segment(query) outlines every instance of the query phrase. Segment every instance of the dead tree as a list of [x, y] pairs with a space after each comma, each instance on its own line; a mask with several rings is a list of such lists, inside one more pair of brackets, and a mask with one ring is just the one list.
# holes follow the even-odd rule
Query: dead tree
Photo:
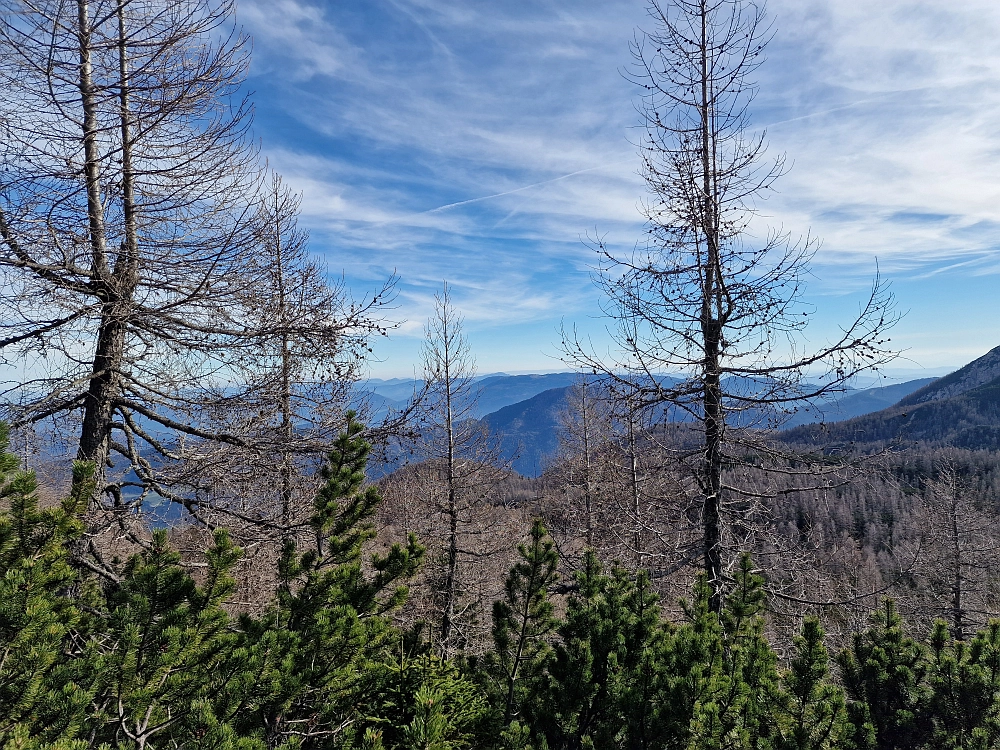
[[[470, 591], [472, 563], [486, 561], [503, 549], [505, 542], [497, 532], [504, 522], [506, 514], [497, 506], [499, 485], [509, 472], [509, 465], [501, 460], [499, 443], [487, 434], [485, 426], [474, 417], [478, 394], [475, 383], [475, 365], [463, 331], [463, 321], [452, 304], [449, 287], [446, 282], [441, 292], [435, 295], [434, 313], [427, 325], [424, 352], [425, 388], [422, 431], [419, 453], [423, 461], [416, 469], [428, 504], [442, 520], [444, 528], [428, 530], [440, 539], [443, 550], [442, 580], [437, 586], [439, 597], [439, 649], [446, 658], [469, 641], [469, 634], [461, 632], [466, 612], [495, 592], [483, 592], [481, 597]], [[501, 580], [500, 571], [487, 571], [486, 578], [495, 573], [495, 583]]]
[[[378, 316], [378, 308], [392, 297], [392, 278], [364, 306], [355, 302], [342, 284], [330, 284], [327, 272], [307, 250], [308, 235], [297, 226], [300, 197], [290, 192], [274, 174], [269, 188], [260, 195], [256, 208], [257, 246], [249, 267], [256, 284], [244, 301], [248, 334], [237, 397], [222, 399], [209, 419], [243, 438], [242, 447], [203, 442], [192, 469], [185, 469], [194, 481], [187, 492], [206, 499], [195, 512], [227, 515], [251, 514], [265, 534], [269, 528], [285, 537], [306, 524], [316, 483], [315, 470], [343, 426], [344, 414], [368, 352], [372, 335], [385, 335], [389, 324]], [[167, 484], [182, 485], [180, 478]]]
[[624, 566], [649, 572], [657, 588], [667, 600], [674, 600], [676, 583], [682, 581], [680, 591], [689, 584], [692, 564], [692, 549], [698, 539], [691, 512], [692, 482], [686, 472], [679, 471], [674, 458], [676, 438], [658, 422], [659, 411], [634, 397], [634, 392], [611, 387], [607, 391], [610, 428], [609, 438], [612, 449], [605, 460], [605, 502], [612, 507], [609, 530], [615, 542], [615, 556]]
[[[0, 178], [0, 350], [5, 364], [23, 364], [27, 377], [6, 387], [7, 416], [16, 426], [68, 418], [78, 432], [76, 456], [97, 466], [98, 489], [92, 509], [121, 522], [138, 505], [155, 494], [197, 511], [202, 501], [197, 473], [228, 447], [247, 449], [261, 432], [261, 417], [241, 409], [262, 371], [261, 350], [284, 336], [304, 341], [306, 322], [279, 318], [262, 322], [261, 310], [275, 304], [273, 287], [260, 264], [267, 229], [262, 226], [261, 193], [267, 194], [265, 173], [247, 136], [250, 107], [237, 91], [250, 63], [247, 40], [233, 28], [231, 0], [39, 0], [4, 0], [0, 6], [0, 125], [4, 129]], [[287, 288], [323, 285], [317, 275], [310, 280], [285, 278]]]
[[[233, 305], [251, 282], [243, 272], [252, 237], [243, 195], [254, 188], [256, 156], [243, 140], [248, 122], [245, 104], [237, 100], [229, 113], [222, 104], [234, 94], [248, 62], [242, 38], [232, 38], [219, 47], [208, 40], [226, 25], [230, 7], [213, 8], [195, 2], [20, 2], [8, 0], [0, 17], [2, 105], [5, 127], [0, 223], [5, 292], [3, 356], [8, 360], [35, 355], [32, 380], [14, 387], [18, 421], [37, 421], [72, 409], [81, 413], [78, 458], [95, 463], [102, 481], [116, 452], [131, 459], [133, 437], [166, 446], [158, 429], [173, 429], [183, 420], [158, 408], [165, 401], [185, 409], [185, 376], [192, 367], [210, 372], [227, 363], [212, 352], [227, 352], [234, 328]], [[188, 424], [190, 436], [217, 437], [200, 425]]]
[[952, 635], [959, 640], [965, 640], [975, 627], [982, 626], [997, 613], [996, 587], [1000, 576], [1000, 565], [996, 562], [1000, 546], [997, 541], [998, 525], [995, 515], [983, 507], [972, 477], [963, 475], [953, 463], [946, 461], [936, 477], [927, 481], [923, 502], [916, 519], [921, 541], [921, 558], [914, 572], [925, 584], [917, 587], [922, 597], [931, 600], [919, 602], [918, 607], [924, 613], [949, 619]]
[[738, 508], [754, 496], [724, 482], [728, 466], [747, 450], [730, 450], [752, 427], [771, 426], [796, 405], [838, 390], [859, 372], [885, 363], [893, 356], [886, 348], [885, 331], [893, 321], [891, 296], [878, 277], [858, 313], [835, 340], [809, 353], [800, 346], [798, 335], [809, 320], [810, 309], [801, 303], [803, 280], [816, 245], [809, 237], [796, 242], [787, 234], [762, 227], [757, 207], [785, 168], [783, 158], [766, 159], [764, 134], [751, 131], [749, 109], [755, 90], [754, 76], [771, 33], [762, 4], [739, 0], [652, 0], [649, 11], [655, 29], [635, 37], [633, 78], [642, 90], [643, 138], [641, 152], [644, 176], [651, 196], [644, 206], [647, 229], [646, 241], [630, 255], [618, 254], [598, 240], [597, 247], [604, 265], [597, 279], [605, 294], [620, 356], [612, 360], [595, 355], [572, 335], [564, 336], [564, 350], [574, 363], [601, 374], [636, 402], [667, 407], [663, 413], [698, 424], [701, 444], [683, 456], [700, 488], [703, 566], [713, 588], [712, 606], [718, 610], [728, 562], [726, 538], [733, 525], [726, 520], [730, 501]]
[[240, 564], [238, 581], [248, 580], [247, 593], [268, 593], [285, 542], [307, 543], [315, 493], [321, 481], [319, 470], [331, 445], [345, 425], [345, 413], [354, 398], [353, 387], [360, 377], [372, 336], [386, 334], [389, 325], [378, 316], [378, 307], [391, 298], [392, 278], [365, 306], [355, 302], [342, 284], [331, 284], [326, 271], [308, 251], [308, 236], [297, 224], [300, 197], [290, 192], [275, 174], [267, 190], [262, 192], [256, 207], [257, 249], [250, 261], [255, 286], [244, 302], [249, 335], [238, 387], [205, 409], [205, 418], [228, 433], [241, 436], [241, 446], [203, 440], [193, 445], [185, 461], [160, 464], [158, 473], [146, 481], [193, 500], [186, 503], [191, 514], [207, 525], [226, 525], [246, 552]]
[[559, 419], [559, 449], [542, 485], [542, 511], [560, 548], [560, 557], [571, 566], [580, 562], [578, 555], [585, 547], [595, 550], [602, 559], [633, 570], [644, 569], [651, 574], [655, 586], [668, 602], [683, 594], [690, 585], [691, 549], [694, 537], [690, 515], [690, 481], [663, 455], [666, 436], [656, 433], [657, 424], [651, 424], [649, 409], [622, 398], [598, 378], [583, 376], [567, 393], [567, 405]]
[[567, 392], [566, 407], [559, 415], [559, 445], [555, 475], [566, 496], [571, 525], [582, 531], [583, 541], [587, 548], [596, 549], [604, 514], [603, 501], [603, 484], [606, 479], [604, 471], [610, 436], [610, 417], [607, 398], [598, 379], [582, 374], [579, 379]]

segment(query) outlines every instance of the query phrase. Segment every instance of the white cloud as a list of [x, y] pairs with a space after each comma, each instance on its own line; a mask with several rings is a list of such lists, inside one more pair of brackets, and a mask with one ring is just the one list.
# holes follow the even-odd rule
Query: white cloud
[[770, 204], [774, 213], [801, 226], [808, 222], [827, 242], [817, 261], [864, 274], [875, 255], [889, 272], [927, 274], [927, 264], [958, 264], [995, 252], [994, 226], [1000, 190], [1000, 165], [996, 123], [1000, 121], [1000, 6], [991, 2], [936, 3], [779, 0], [771, 5], [780, 26], [773, 55], [763, 74], [761, 99], [773, 111], [800, 117], [813, 109], [821, 113], [771, 128], [771, 143], [794, 158], [796, 168], [780, 182], [781, 193]]
[[[444, 277], [452, 281], [470, 323], [487, 325], [501, 317], [519, 325], [596, 313], [588, 266], [595, 260], [580, 238], [606, 233], [609, 244], [625, 250], [641, 237], [642, 182], [636, 174], [634, 88], [619, 73], [629, 62], [628, 45], [636, 25], [647, 23], [641, 0], [507, 0], [503, 3], [462, 0], [374, 0], [361, 4], [295, 0], [243, 0], [240, 17], [255, 38], [253, 86], [267, 89], [256, 101], [262, 124], [265, 153], [303, 195], [304, 220], [331, 266], [361, 280], [376, 280], [395, 267], [402, 277], [399, 316], [419, 321], [428, 313], [427, 295]], [[957, 3], [917, 0], [771, 0], [777, 32], [761, 77], [754, 121], [767, 126], [772, 152], [786, 152], [793, 167], [762, 207], [772, 225], [824, 239], [816, 261], [819, 293], [862, 289], [869, 283], [877, 259], [883, 274], [916, 280], [940, 274], [1000, 273], [996, 236], [1000, 181], [1000, 3], [972, 0]]]
[[254, 72], [288, 77], [293, 81], [301, 81], [319, 75], [361, 78], [363, 52], [349, 43], [325, 18], [321, 6], [297, 0], [268, 0], [241, 3], [237, 19], [246, 26], [255, 39]]

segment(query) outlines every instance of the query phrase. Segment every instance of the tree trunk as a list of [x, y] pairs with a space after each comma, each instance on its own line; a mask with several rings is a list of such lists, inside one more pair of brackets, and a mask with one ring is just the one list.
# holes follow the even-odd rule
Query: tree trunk
[[[121, 295], [130, 291], [127, 287], [122, 289], [109, 266], [103, 206], [101, 197], [100, 158], [97, 141], [98, 128], [94, 87], [92, 76], [89, 6], [86, 0], [77, 0], [80, 51], [79, 86], [83, 111], [84, 172], [86, 184], [90, 244], [92, 256], [92, 281], [102, 302], [101, 317], [88, 390], [84, 402], [84, 413], [77, 458], [95, 464], [95, 502], [103, 491], [105, 474], [109, 458], [112, 415], [121, 384], [120, 373], [125, 344], [125, 317], [129, 300]], [[131, 220], [132, 231], [126, 242], [135, 242], [135, 220], [129, 204], [127, 220]], [[128, 98], [126, 83], [122, 80], [122, 107], [127, 106]], [[123, 111], [123, 137], [128, 135], [127, 114]], [[127, 141], [123, 146], [123, 160], [130, 157]]]
[[642, 569], [644, 552], [643, 547], [641, 495], [640, 491], [635, 428], [635, 411], [634, 406], [630, 404], [628, 408], [628, 445], [630, 464], [630, 484], [632, 508], [634, 518], [633, 547], [637, 570]]
[[704, 267], [704, 284], [702, 294], [701, 329], [703, 339], [704, 359], [702, 367], [705, 446], [702, 477], [704, 498], [703, 517], [704, 540], [703, 547], [705, 573], [712, 590], [710, 608], [720, 613], [722, 605], [722, 569], [721, 518], [724, 423], [720, 366], [722, 322], [716, 305], [722, 281], [720, 274], [719, 236], [714, 178], [715, 173], [714, 144], [712, 140], [714, 105], [710, 88], [708, 21], [708, 11], [704, 0], [701, 4], [701, 148], [703, 204], [702, 226], [707, 252]]
[[964, 633], [964, 607], [963, 594], [964, 590], [963, 565], [959, 525], [959, 501], [957, 488], [955, 488], [951, 503], [951, 527], [953, 550], [954, 571], [952, 593], [952, 605], [953, 637], [958, 640], [965, 640]]
[[722, 451], [723, 428], [719, 376], [717, 371], [706, 373], [704, 405], [705, 411], [705, 455], [703, 465], [704, 496], [703, 519], [704, 540], [703, 549], [705, 570], [711, 590], [710, 607], [715, 612], [722, 612], [722, 552], [721, 533]]
[[457, 593], [458, 514], [456, 490], [455, 451], [455, 440], [453, 416], [451, 369], [449, 344], [446, 344], [444, 360], [445, 392], [446, 405], [445, 426], [447, 435], [446, 482], [448, 496], [447, 509], [449, 524], [448, 553], [441, 635], [441, 645], [442, 655], [447, 659], [451, 653], [451, 642]]
[[583, 447], [584, 457], [584, 494], [586, 518], [586, 533], [587, 547], [594, 549], [594, 529], [592, 499], [592, 460], [590, 446], [590, 406], [587, 393], [587, 382], [585, 378], [581, 384], [582, 396]]
[[277, 185], [275, 185], [274, 200], [274, 227], [275, 261], [281, 336], [281, 389], [280, 398], [281, 434], [283, 441], [280, 452], [280, 480], [282, 541], [286, 543], [291, 539], [291, 526], [294, 521], [292, 503], [292, 478], [293, 470], [290, 448], [293, 435], [292, 414], [292, 363], [289, 336], [288, 331], [291, 323], [288, 314], [282, 239], [281, 215]]

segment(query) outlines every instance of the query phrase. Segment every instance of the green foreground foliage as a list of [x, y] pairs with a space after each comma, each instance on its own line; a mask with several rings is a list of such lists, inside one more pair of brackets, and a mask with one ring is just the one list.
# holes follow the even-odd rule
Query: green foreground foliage
[[328, 748], [340, 750], [564, 750], [605, 749], [889, 750], [897, 748], [1000, 748], [1000, 621], [966, 641], [955, 640], [940, 622], [925, 646], [907, 637], [891, 601], [835, 660], [839, 669], [833, 674], [819, 621], [806, 618], [785, 669], [764, 636], [764, 584], [747, 557], [741, 561], [720, 617], [709, 608], [710, 587], [699, 578], [679, 624], [665, 621], [646, 575], [604, 568], [593, 553], [587, 553], [559, 617], [549, 595], [557, 581], [557, 555], [542, 523], [536, 521], [493, 611], [493, 649], [482, 657], [443, 662], [415, 634], [397, 631], [390, 619], [424, 553], [415, 538], [380, 555], [364, 555], [380, 495], [363, 481], [368, 449], [353, 418], [330, 453], [311, 523], [316, 542], [303, 550], [288, 541], [280, 565], [280, 584], [270, 608], [259, 617], [233, 617], [224, 606], [234, 587], [229, 573], [241, 554], [224, 530], [217, 531], [197, 581], [182, 567], [164, 532], [155, 532], [146, 548], [127, 562], [118, 582], [99, 581], [73, 562], [72, 547], [81, 537], [89, 467], [76, 466], [78, 492], [55, 508], [39, 509], [34, 478], [7, 452], [0, 453], [0, 497], [8, 510], [0, 516], [0, 746], [5, 750], [108, 748]]

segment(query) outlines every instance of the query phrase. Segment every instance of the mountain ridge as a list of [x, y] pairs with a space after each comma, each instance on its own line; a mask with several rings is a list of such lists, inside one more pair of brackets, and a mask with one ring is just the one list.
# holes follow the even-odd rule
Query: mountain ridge
[[785, 432], [781, 438], [789, 443], [799, 441], [816, 445], [827, 443], [850, 443], [858, 447], [869, 446], [877, 447], [900, 442], [916, 442], [970, 449], [1000, 450], [1000, 347], [996, 347], [963, 367], [918, 389], [887, 408], [833, 424], [800, 426]]
[[[524, 476], [538, 476], [558, 448], [558, 413], [566, 407], [566, 393], [571, 386], [546, 390], [527, 400], [506, 406], [482, 418], [491, 430], [500, 433], [503, 453], [509, 458], [514, 457], [512, 467]], [[865, 414], [892, 406], [902, 397], [933, 384], [935, 379], [925, 378], [898, 384], [847, 392], [841, 399], [805, 409], [791, 417], [798, 422], [790, 425], [788, 431], [813, 427], [821, 421], [827, 425], [841, 423]]]
[[1000, 375], [1000, 346], [994, 348], [982, 356], [953, 372], [935, 380], [926, 386], [900, 400], [900, 405], [914, 405], [956, 396], [996, 380]]

